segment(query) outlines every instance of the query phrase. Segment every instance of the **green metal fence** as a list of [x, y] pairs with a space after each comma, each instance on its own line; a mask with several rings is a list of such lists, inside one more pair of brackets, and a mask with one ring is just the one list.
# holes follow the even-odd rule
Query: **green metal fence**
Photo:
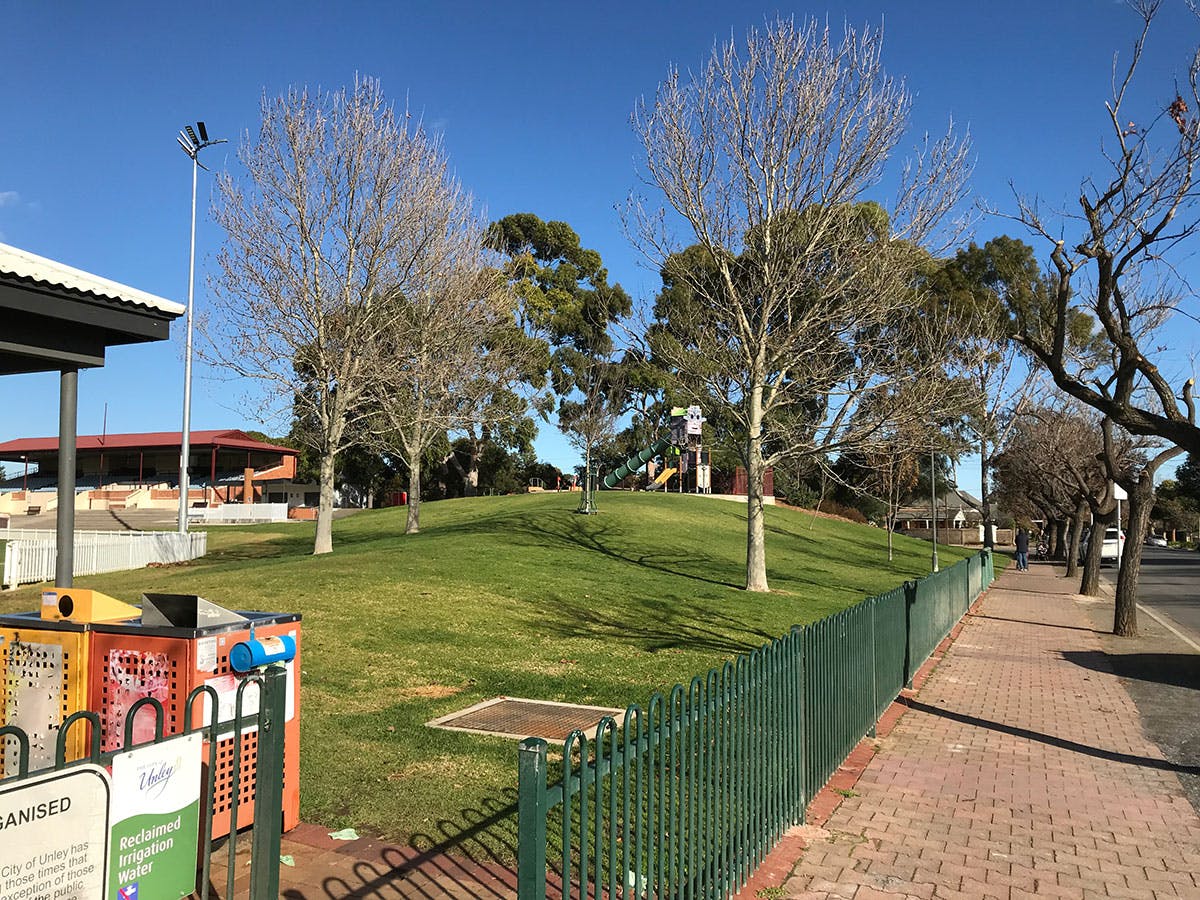
[[528, 738], [519, 747], [518, 900], [544, 900], [549, 892], [565, 898], [720, 900], [736, 892], [789, 826], [802, 822], [808, 804], [942, 640], [993, 579], [992, 557], [986, 550], [950, 568], [866, 600], [810, 625], [794, 627], [789, 634], [652, 699], [646, 707], [629, 706], [620, 722], [605, 717], [592, 737], [574, 731], [553, 760], [562, 777], [550, 785], [551, 754], [545, 740]]
[[[201, 732], [205, 741], [206, 795], [202, 811], [196, 899], [208, 900], [212, 892], [212, 864], [214, 849], [212, 821], [215, 801], [218, 744], [233, 738], [229, 834], [221, 851], [227, 855], [226, 886], [219, 894], [222, 900], [234, 900], [239, 867], [235, 864], [239, 835], [240, 780], [247, 767], [249, 741], [243, 737], [253, 730], [257, 734], [249, 883], [241, 895], [248, 900], [278, 900], [282, 814], [287, 678], [285, 668], [276, 664], [242, 678], [236, 692], [234, 718], [220, 723], [220, 698], [212, 686], [199, 686], [187, 696], [183, 721], [191, 723], [182, 733]], [[30, 771], [30, 739], [16, 726], [0, 726], [0, 754], [11, 741], [16, 743], [16, 774], [5, 768], [0, 787], [48, 772], [88, 763], [110, 767], [115, 754], [161, 741], [174, 735], [164, 735], [165, 712], [160, 701], [146, 697], [132, 704], [126, 716], [122, 750], [101, 752], [101, 717], [94, 711], [79, 711], [67, 717], [58, 732], [54, 766], [40, 770]], [[72, 728], [88, 728], [89, 752], [85, 758], [67, 761], [68, 736]], [[135, 719], [143, 708], [150, 708], [155, 719], [154, 740], [135, 743], [132, 737]], [[254, 684], [260, 692], [257, 712], [243, 712], [245, 693]], [[202, 725], [193, 713], [196, 704], [206, 705], [211, 711], [210, 720]]]

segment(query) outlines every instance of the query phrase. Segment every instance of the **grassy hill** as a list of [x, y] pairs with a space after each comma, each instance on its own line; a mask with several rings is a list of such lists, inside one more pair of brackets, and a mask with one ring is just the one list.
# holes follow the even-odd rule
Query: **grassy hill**
[[[426, 728], [423, 722], [499, 695], [625, 707], [785, 632], [793, 624], [810, 621], [928, 571], [930, 544], [897, 537], [895, 562], [887, 562], [885, 532], [786, 509], [767, 509], [769, 595], [750, 595], [738, 589], [744, 578], [745, 506], [692, 496], [603, 493], [596, 517], [574, 515], [577, 495], [543, 494], [447, 501], [422, 507], [423, 532], [405, 537], [403, 510], [366, 511], [335, 523], [335, 553], [313, 558], [311, 523], [210, 529], [210, 555], [190, 565], [81, 578], [78, 583], [135, 603], [142, 591], [196, 593], [228, 607], [303, 612], [302, 801], [304, 818], [333, 826], [356, 825], [392, 836], [436, 841], [511, 802], [516, 778], [516, 743]], [[37, 590], [30, 588], [0, 597], [0, 612], [37, 608]], [[946, 566], [965, 554], [942, 547]]]

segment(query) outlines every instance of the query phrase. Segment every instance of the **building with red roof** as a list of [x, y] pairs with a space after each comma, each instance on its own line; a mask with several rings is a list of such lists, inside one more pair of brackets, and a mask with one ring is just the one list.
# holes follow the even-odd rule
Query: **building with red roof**
[[[126, 434], [80, 435], [76, 439], [75, 493], [77, 509], [171, 508], [178, 504], [179, 466], [182, 438], [180, 431]], [[291, 507], [313, 505], [315, 486], [295, 483], [299, 450], [257, 440], [241, 430], [193, 430], [190, 435], [191, 505], [213, 506], [228, 503], [259, 502], [287, 503]], [[19, 469], [9, 468], [10, 478], [0, 481], [0, 511], [20, 516], [32, 508], [44, 512], [53, 507], [52, 495], [59, 483], [59, 445], [56, 437], [17, 439], [0, 444], [0, 462], [18, 463]]]

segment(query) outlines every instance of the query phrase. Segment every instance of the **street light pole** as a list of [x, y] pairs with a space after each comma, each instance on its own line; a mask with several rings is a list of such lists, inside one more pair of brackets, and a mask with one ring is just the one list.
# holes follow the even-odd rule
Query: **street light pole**
[[186, 329], [183, 411], [179, 480], [178, 533], [183, 534], [187, 532], [187, 514], [190, 490], [189, 458], [190, 454], [190, 418], [194, 304], [194, 275], [197, 189], [198, 169], [203, 167], [198, 161], [198, 152], [209, 146], [227, 142], [223, 140], [209, 140], [204, 122], [197, 122], [195, 130], [189, 125], [179, 132], [178, 142], [193, 163], [188, 291]]

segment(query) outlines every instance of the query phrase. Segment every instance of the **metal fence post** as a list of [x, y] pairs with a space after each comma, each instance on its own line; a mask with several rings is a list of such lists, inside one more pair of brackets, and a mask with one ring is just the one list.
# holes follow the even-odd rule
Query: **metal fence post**
[[282, 820], [287, 676], [283, 665], [271, 665], [264, 670], [260, 705], [254, 804], [254, 831], [252, 841], [252, 863], [250, 885], [250, 900], [278, 900]]
[[904, 582], [905, 604], [905, 643], [903, 679], [906, 688], [912, 689], [914, 672], [912, 655], [913, 610], [917, 597], [918, 583], [914, 580]]
[[[527, 738], [519, 744], [517, 866], [518, 900], [545, 900], [546, 894], [547, 785], [547, 743], [540, 738]], [[564, 880], [569, 876], [564, 872]], [[586, 873], [582, 877], [586, 882]]]
[[871, 705], [872, 711], [871, 724], [867, 734], [874, 739], [877, 735], [877, 725], [880, 713], [878, 696], [877, 675], [877, 644], [876, 621], [876, 607], [878, 603], [878, 597], [871, 597], [866, 600], [870, 607], [870, 642], [871, 664]]

